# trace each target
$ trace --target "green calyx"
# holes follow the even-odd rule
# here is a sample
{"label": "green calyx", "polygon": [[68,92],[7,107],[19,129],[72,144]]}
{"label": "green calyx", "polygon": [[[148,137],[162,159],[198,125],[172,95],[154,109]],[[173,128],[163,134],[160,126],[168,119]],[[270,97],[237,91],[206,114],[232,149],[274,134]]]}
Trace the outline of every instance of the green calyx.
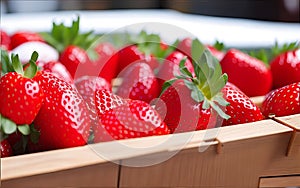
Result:
{"label": "green calyx", "polygon": [[265,63],[268,67],[270,62],[270,61],[279,55],[286,52],[295,50],[300,48],[300,42],[298,41],[293,42],[289,43],[286,43],[281,46],[280,47],[277,41],[276,41],[273,47],[269,49],[267,49],[253,50],[249,52],[249,55],[258,59]]}
{"label": "green calyx", "polygon": [[225,50],[225,46],[224,43],[217,40],[216,40],[214,44],[213,45],[214,48],[220,51],[224,51]]}
{"label": "green calyx", "polygon": [[[1,49],[1,58],[2,74],[4,74],[10,72],[16,72],[27,78],[32,78],[36,75],[38,68],[36,64],[36,62],[38,58],[38,53],[35,51],[32,53],[31,58],[27,64],[23,65],[22,64],[19,59],[19,56],[16,54],[11,54],[11,56],[8,55],[7,51]],[[25,72],[24,70],[25,67]]]}
{"label": "green calyx", "polygon": [[227,119],[231,117],[224,113],[220,106],[226,106],[229,104],[223,97],[221,90],[224,87],[228,80],[227,74],[222,74],[222,70],[220,65],[218,61],[205,47],[198,39],[194,39],[192,43],[192,50],[191,48],[192,56],[192,61],[195,73],[195,77],[185,66],[186,58],[182,59],[179,65],[180,74],[175,76],[175,78],[164,83],[162,93],[169,87],[177,80],[183,80],[185,84],[191,91],[191,97],[197,102],[202,103],[202,107],[205,109],[213,108],[222,118]]}
{"label": "green calyx", "polygon": [[52,29],[50,33],[46,32],[44,32],[40,33],[46,42],[55,48],[60,52],[62,52],[66,47],[70,45],[74,45],[79,47],[85,50],[88,50],[92,45],[92,44],[100,37],[94,34],[93,35],[93,31],[91,31],[84,33],[80,33],[80,20],[79,15],[75,21],[74,19],[71,26],[67,26],[62,23],[59,24],[53,23]]}

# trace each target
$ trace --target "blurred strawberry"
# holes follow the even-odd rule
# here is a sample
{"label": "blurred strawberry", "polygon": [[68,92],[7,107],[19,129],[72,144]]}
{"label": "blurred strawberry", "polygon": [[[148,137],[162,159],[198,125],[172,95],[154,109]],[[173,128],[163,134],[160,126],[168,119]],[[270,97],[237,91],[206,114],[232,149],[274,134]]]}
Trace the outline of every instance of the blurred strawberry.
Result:
{"label": "blurred strawberry", "polygon": [[8,141],[8,140],[5,139],[1,141],[0,149],[1,151],[1,158],[9,157],[13,155],[12,149]]}
{"label": "blurred strawberry", "polygon": [[63,64],[57,61],[52,61],[48,62],[38,61],[37,64],[41,69],[42,70],[46,72],[49,72],[59,78],[64,80],[65,81],[69,83],[73,83],[73,79],[69,72]]}
{"label": "blurred strawberry", "polygon": [[35,32],[27,31],[17,31],[19,32],[15,32],[10,38],[11,42],[11,49],[13,49],[22,44],[28,42],[37,41],[41,42],[45,42],[41,35]]}
{"label": "blurred strawberry", "polygon": [[266,67],[266,65],[261,61],[242,52],[236,49],[230,49],[225,55],[223,59],[222,59],[220,63],[222,67],[223,72],[228,74],[229,81],[235,85],[245,93],[249,97],[255,96],[259,96],[264,95],[270,91],[272,84],[272,75],[270,69]]}
{"label": "blurred strawberry", "polygon": [[300,49],[295,49],[297,50],[287,51],[278,55],[270,62],[270,66],[273,77],[273,88],[278,88],[291,84],[295,82],[300,82]]}
{"label": "blurred strawberry", "polygon": [[0,47],[4,49],[5,50],[10,50],[10,41],[11,43],[9,35],[4,31],[5,30],[0,29]]}

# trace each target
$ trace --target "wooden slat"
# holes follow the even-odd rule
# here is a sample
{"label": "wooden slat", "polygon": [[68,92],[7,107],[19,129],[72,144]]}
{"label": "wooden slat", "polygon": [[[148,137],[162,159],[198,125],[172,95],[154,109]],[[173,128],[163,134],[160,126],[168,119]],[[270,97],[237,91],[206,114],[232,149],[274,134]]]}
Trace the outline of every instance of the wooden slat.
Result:
{"label": "wooden slat", "polygon": [[283,187],[281,188],[290,187],[299,187],[300,185],[300,175],[296,176],[295,176],[277,177],[265,178],[261,178],[260,181],[259,187],[262,188],[278,188]]}
{"label": "wooden slat", "polygon": [[[293,129],[294,129],[293,135],[292,136],[290,140],[289,146],[287,150],[287,156],[296,155],[300,155],[300,114],[294,114],[296,115],[292,115],[283,117],[274,117],[274,121],[275,120]],[[300,161],[300,158],[299,159]]]}
{"label": "wooden slat", "polygon": [[[137,157],[122,161],[120,180],[120,187],[219,187],[257,187],[259,184],[259,178],[266,167],[268,167],[272,160],[284,160],[286,150],[292,131],[291,129],[271,120],[265,120],[265,121],[248,124],[220,128],[216,138],[220,141],[223,146],[221,154],[216,154],[218,145],[212,145],[200,153],[197,146],[179,151],[176,155],[165,161],[154,165],[138,167],[127,166],[133,164],[138,164],[142,165],[144,162],[157,160],[158,158],[168,154],[167,152]],[[276,172],[285,173],[284,168]],[[292,172],[300,172],[296,170]]]}
{"label": "wooden slat", "polygon": [[[113,187],[117,187],[118,179],[118,172],[119,168],[117,164],[111,163],[100,163],[102,164],[91,165],[78,168],[74,168],[67,170],[58,171],[50,173],[45,173],[38,175],[30,176],[3,181],[1,181],[1,188],[28,188],[37,187],[41,188],[58,187],[102,187],[106,188]],[[19,169],[15,169],[16,173]],[[65,163],[62,160],[61,163]]]}

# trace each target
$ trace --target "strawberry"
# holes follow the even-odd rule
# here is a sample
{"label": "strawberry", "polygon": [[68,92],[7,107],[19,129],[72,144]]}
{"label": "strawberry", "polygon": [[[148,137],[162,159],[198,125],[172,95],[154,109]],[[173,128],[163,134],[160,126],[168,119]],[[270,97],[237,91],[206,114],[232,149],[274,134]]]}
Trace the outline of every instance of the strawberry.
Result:
{"label": "strawberry", "polygon": [[95,76],[98,75],[103,78],[107,80],[110,84],[112,80],[116,75],[117,73],[118,60],[116,55],[114,55],[116,52],[116,50],[113,45],[107,42],[103,42],[96,45],[95,49],[94,49],[97,54],[97,59],[92,61],[93,70],[90,71],[94,71],[89,73],[89,75]]}
{"label": "strawberry", "polygon": [[1,141],[0,149],[1,151],[1,158],[12,156],[13,154],[11,146],[8,141],[9,140],[5,139]]}
{"label": "strawberry", "polygon": [[[32,55],[29,66],[24,72],[20,61],[19,60],[18,55],[12,55],[11,64],[6,52],[2,51],[3,59],[2,66],[4,70],[8,72],[4,76],[0,78],[0,112],[4,117],[8,118],[18,125],[31,124],[39,111],[41,107],[44,100],[44,94],[37,81],[34,80],[37,71],[37,67],[35,62],[38,57],[38,55],[35,51]],[[9,72],[8,68],[13,70],[10,71],[17,71],[15,72]]]}
{"label": "strawberry", "polygon": [[300,82],[300,48],[295,50],[289,51],[287,51],[278,55],[270,62],[270,66],[273,77],[273,88],[278,88],[291,84],[295,82]]}
{"label": "strawberry", "polygon": [[86,51],[79,47],[78,46],[70,45],[60,54],[59,60],[67,69],[70,73],[73,79],[74,77],[78,78],[85,75],[88,75],[90,69],[91,71],[92,69],[93,68],[89,66],[90,64],[90,60]]}
{"label": "strawberry", "polygon": [[249,97],[244,94],[241,90],[234,85],[229,82],[228,82],[222,90],[224,97],[230,104],[226,106],[225,113],[231,116],[228,120],[224,120],[222,124],[224,126],[252,122],[262,120],[263,116],[258,106],[257,106],[251,101]]}
{"label": "strawberry", "polygon": [[115,140],[148,136],[169,134],[169,130],[168,128],[161,119],[157,112],[148,104],[142,101],[138,100],[124,99],[118,96],[113,94],[107,90],[97,90],[95,94],[95,102],[97,111],[101,124],[95,132],[95,142]]}
{"label": "strawberry", "polygon": [[95,96],[94,95],[96,90],[100,90],[104,89],[112,92],[112,88],[110,84],[104,78],[91,76],[84,76],[75,80],[75,85],[79,93],[83,98],[86,103],[88,108],[91,121],[92,133],[96,130],[99,125],[98,115],[97,114],[94,100]]}
{"label": "strawberry", "polygon": [[[67,69],[70,73],[73,78],[77,77],[78,78],[85,75],[89,74],[89,72],[94,70],[94,67],[91,67],[90,54],[95,54],[94,48],[93,50],[92,45],[98,38],[98,36],[94,35],[92,31],[84,33],[80,33],[79,27],[80,23],[79,17],[72,22],[71,26],[65,26],[63,23],[59,24],[53,23],[52,29],[50,33],[41,33],[46,42],[52,46],[60,53],[59,60]],[[91,76],[97,76],[96,74]]]}
{"label": "strawberry", "polygon": [[179,63],[178,69],[172,79],[164,83],[161,96],[161,102],[156,103],[155,107],[162,116],[166,115],[164,122],[168,125],[172,132],[181,132],[204,129],[214,127],[216,122],[216,115],[218,114],[223,118],[227,119],[230,117],[223,112],[220,106],[224,106],[228,104],[222,96],[221,90],[226,83],[227,79],[227,75],[222,73],[220,65],[199,40],[196,39],[192,41],[192,46],[191,50],[193,59],[198,61],[193,61],[193,68],[195,77],[186,65],[186,59],[181,59]]}
{"label": "strawberry", "polygon": [[34,121],[34,126],[40,133],[39,141],[37,145],[40,150],[45,150],[80,146],[85,145],[89,136],[90,121],[87,108],[85,102],[78,92],[73,86],[49,73],[44,72],[35,78],[41,87],[45,95],[45,100],[39,112]]}
{"label": "strawberry", "polygon": [[10,38],[11,42],[11,49],[13,49],[22,44],[27,42],[34,41],[44,42],[44,39],[39,34],[35,32],[25,31],[17,31],[19,32],[15,32]]}
{"label": "strawberry", "polygon": [[268,93],[265,98],[262,105],[262,113],[266,116],[273,114],[277,116],[285,116],[300,113],[300,82],[295,82],[297,83],[290,84],[274,90]]}
{"label": "strawberry", "polygon": [[[224,56],[225,55],[222,50],[224,49],[224,44],[217,41],[216,42],[214,45],[205,45],[212,54],[214,56],[220,61]],[[192,39],[188,37],[183,39],[179,42],[177,49],[185,54],[187,54],[190,58],[191,56],[191,51]]]}
{"label": "strawberry", "polygon": [[197,102],[191,98],[191,90],[185,85],[183,81],[180,80],[173,83],[171,87],[170,87],[162,94],[160,98],[165,104],[157,103],[155,108],[159,113],[163,117],[165,113],[165,118],[164,120],[170,129],[171,133],[178,132],[182,132],[198,130],[203,130],[207,128],[211,117],[211,109],[203,109],[202,105]]}
{"label": "strawberry", "polygon": [[214,46],[210,45],[206,45],[206,46],[208,49],[212,54],[214,56],[220,61],[222,60],[225,54],[223,53],[225,52],[223,52]]}
{"label": "strawberry", "polygon": [[141,63],[130,64],[123,72],[122,71],[120,77],[122,77],[123,78],[122,83],[118,88],[116,94],[124,98],[128,98],[133,99],[140,100],[144,101],[148,103],[153,99],[157,97],[158,97],[160,90],[157,79],[156,78],[152,70],[148,64],[143,62],[139,62]]}
{"label": "strawberry", "polygon": [[142,60],[145,58],[144,54],[138,49],[137,45],[129,45],[124,47],[120,50],[118,51],[116,55],[118,56],[118,69],[117,74],[119,73],[129,65],[132,63]]}
{"label": "strawberry", "polygon": [[73,83],[73,79],[69,72],[63,64],[58,61],[50,61],[48,62],[38,61],[37,64],[40,69],[46,72],[49,72],[59,78],[64,80],[65,81],[69,83]]}
{"label": "strawberry", "polygon": [[8,34],[3,30],[0,29],[0,47],[4,49],[5,50],[10,50],[10,38]]}
{"label": "strawberry", "polygon": [[[157,77],[158,77],[160,82],[163,81],[169,80],[175,77],[174,76],[174,75],[178,75],[180,73],[179,68],[180,70],[179,65],[180,63],[183,58],[187,57],[186,55],[179,51],[175,51],[168,55],[167,57],[163,63],[160,67],[158,73],[157,72]],[[186,58],[185,61],[185,66],[187,67],[188,71],[192,73],[194,76],[194,69],[192,64],[188,57]]]}
{"label": "strawberry", "polygon": [[269,92],[272,86],[272,75],[270,69],[266,67],[263,62],[240,51],[236,49],[230,49],[225,55],[223,59],[220,62],[223,72],[228,74],[228,81],[232,83],[242,90],[246,95],[250,97],[263,95]]}

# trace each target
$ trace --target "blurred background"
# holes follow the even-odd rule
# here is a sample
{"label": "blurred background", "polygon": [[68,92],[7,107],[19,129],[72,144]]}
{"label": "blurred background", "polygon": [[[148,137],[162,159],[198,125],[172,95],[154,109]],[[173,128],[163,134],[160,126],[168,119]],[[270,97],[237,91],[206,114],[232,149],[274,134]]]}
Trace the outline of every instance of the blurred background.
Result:
{"label": "blurred background", "polygon": [[1,0],[1,14],[9,13],[22,12],[58,11],[63,10],[95,10],[128,9],[171,9],[186,13],[206,15],[212,16],[229,17],[262,20],[278,22],[300,22],[299,4],[300,0]]}

